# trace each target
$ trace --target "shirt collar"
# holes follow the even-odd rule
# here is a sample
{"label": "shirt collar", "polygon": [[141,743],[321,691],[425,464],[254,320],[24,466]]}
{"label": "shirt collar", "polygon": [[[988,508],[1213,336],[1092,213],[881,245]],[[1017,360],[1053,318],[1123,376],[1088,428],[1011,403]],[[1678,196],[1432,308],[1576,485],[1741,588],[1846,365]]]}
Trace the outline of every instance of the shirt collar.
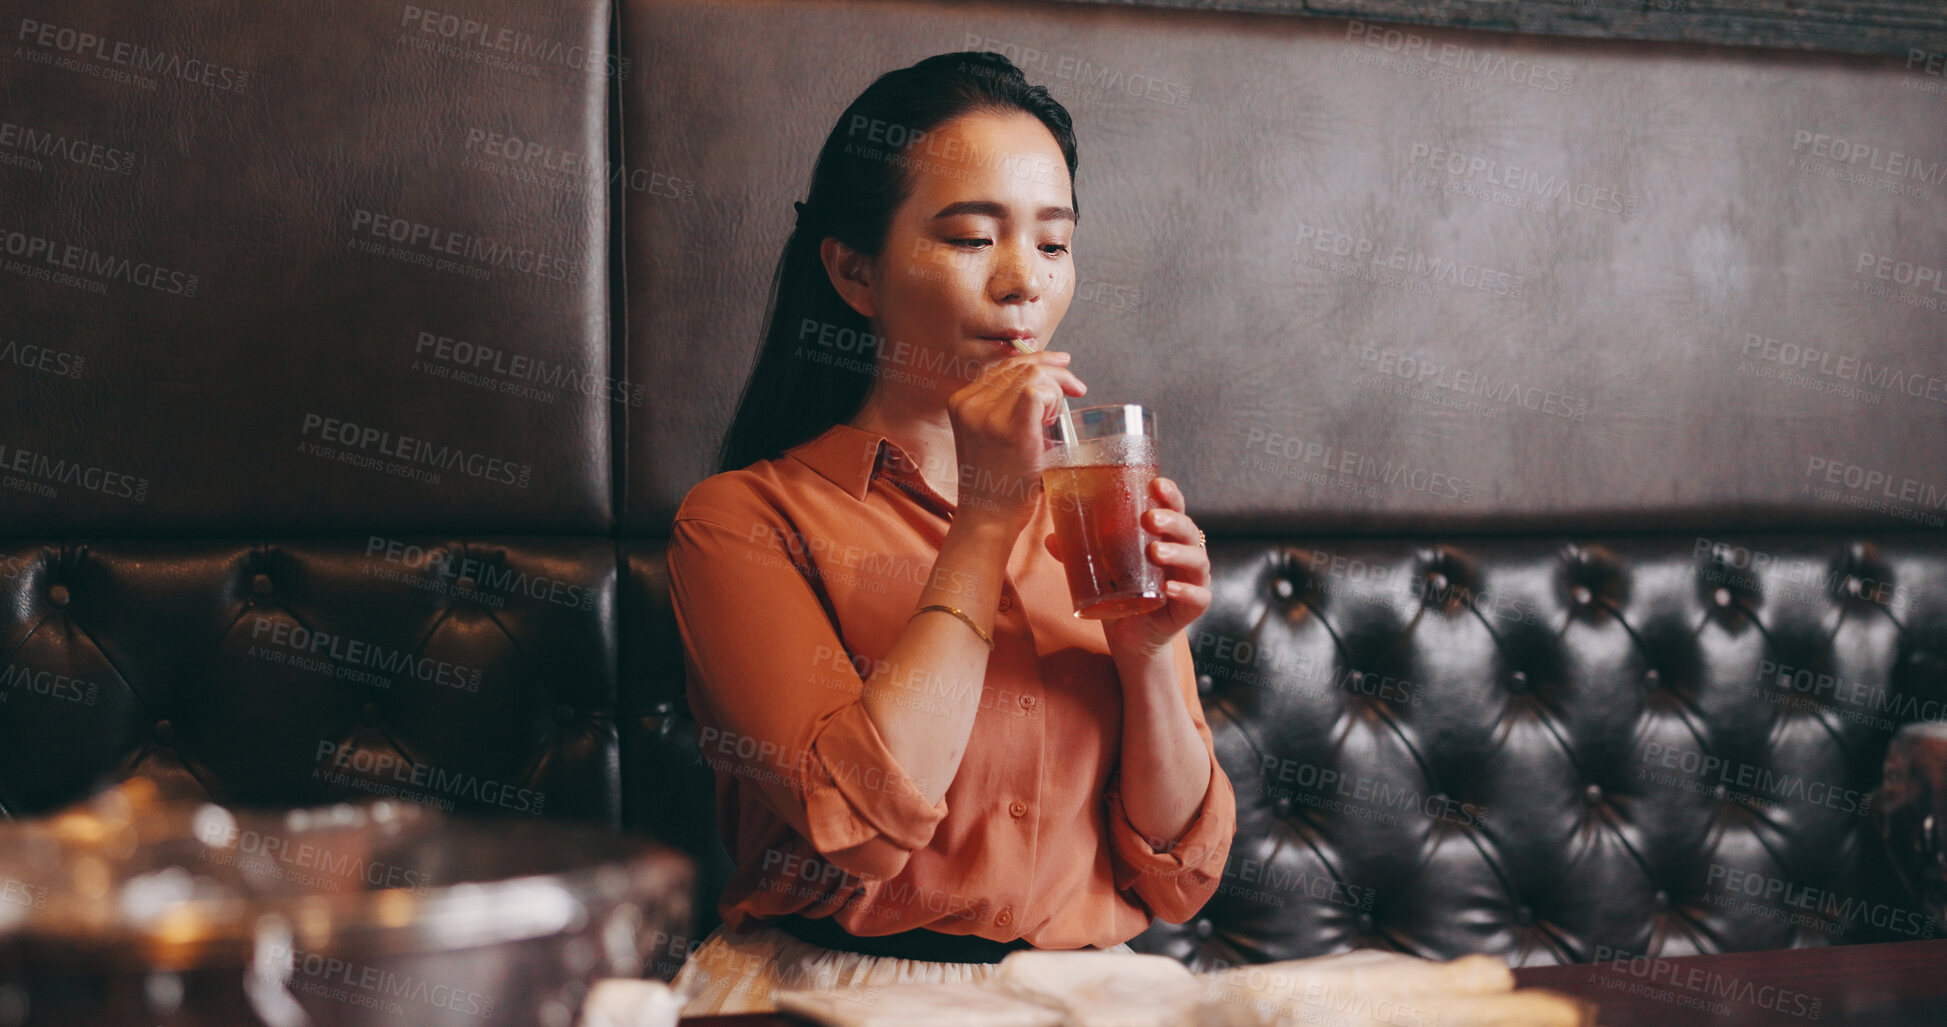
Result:
{"label": "shirt collar", "polygon": [[816,437],[789,450],[786,455],[793,456],[858,500],[864,501],[872,477],[882,466],[890,473],[917,472],[917,467],[894,442],[880,434],[840,423]]}

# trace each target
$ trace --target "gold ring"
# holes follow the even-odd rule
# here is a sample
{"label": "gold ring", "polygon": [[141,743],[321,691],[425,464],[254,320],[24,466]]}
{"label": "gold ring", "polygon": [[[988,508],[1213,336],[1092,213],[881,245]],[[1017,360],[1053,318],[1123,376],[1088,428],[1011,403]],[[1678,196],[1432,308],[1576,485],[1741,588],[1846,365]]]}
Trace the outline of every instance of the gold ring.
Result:
{"label": "gold ring", "polygon": [[1199,529],[1199,546],[1207,549],[1206,540],[1207,542],[1207,537],[1205,533],[1202,529]]}

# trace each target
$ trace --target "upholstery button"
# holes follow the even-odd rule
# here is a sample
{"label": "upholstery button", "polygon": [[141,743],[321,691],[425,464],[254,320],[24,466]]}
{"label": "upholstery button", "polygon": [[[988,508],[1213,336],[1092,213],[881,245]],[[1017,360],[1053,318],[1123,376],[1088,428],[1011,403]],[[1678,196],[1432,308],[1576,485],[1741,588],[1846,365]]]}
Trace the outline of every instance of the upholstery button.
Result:
{"label": "upholstery button", "polygon": [[1733,597],[1729,589],[1720,587],[1716,589],[1713,595],[1713,601],[1718,607],[1727,608],[1733,603]]}
{"label": "upholstery button", "polygon": [[1666,912],[1670,907],[1670,897],[1666,890],[1658,890],[1653,897],[1653,908],[1657,913]]}
{"label": "upholstery button", "polygon": [[360,722],[368,726],[376,726],[380,719],[380,712],[378,706],[374,703],[369,702],[362,705],[358,715]]}
{"label": "upholstery button", "polygon": [[1427,591],[1438,596],[1444,596],[1449,586],[1448,578],[1443,573],[1435,572],[1426,577]]}
{"label": "upholstery button", "polygon": [[1209,693],[1214,687],[1214,681],[1211,675],[1207,674],[1199,674],[1197,678],[1197,684],[1199,692],[1205,694]]}
{"label": "upholstery button", "polygon": [[1357,928],[1361,934],[1368,934],[1373,931],[1375,924],[1374,920],[1370,913],[1361,912],[1358,916],[1356,922]]}
{"label": "upholstery button", "polygon": [[995,915],[995,923],[999,926],[1006,926],[1012,923],[1013,917],[1010,909],[1004,908]]}
{"label": "upholstery button", "polygon": [[1286,579],[1281,578],[1273,583],[1273,591],[1276,596],[1281,599],[1290,599],[1294,593],[1294,588],[1291,582]]}
{"label": "upholstery button", "polygon": [[457,579],[454,584],[455,591],[460,592],[470,592],[476,589],[476,580],[469,576],[462,576]]}
{"label": "upholstery button", "polygon": [[153,734],[153,739],[158,746],[168,747],[173,745],[176,739],[176,733],[173,723],[167,719],[161,719],[154,725]]}
{"label": "upholstery button", "polygon": [[1517,670],[1510,675],[1508,688],[1512,692],[1520,692],[1525,691],[1528,682],[1527,675],[1522,671]]}
{"label": "upholstery button", "polygon": [[1522,905],[1517,908],[1514,913],[1514,921],[1517,925],[1524,926],[1529,926],[1533,924],[1535,919],[1532,909],[1526,905]]}
{"label": "upholstery button", "polygon": [[1009,595],[1003,593],[999,600],[998,608],[1000,612],[1007,612],[1011,610],[1013,606],[1013,602]]}
{"label": "upholstery button", "polygon": [[47,598],[49,603],[58,608],[64,608],[69,604],[70,594],[68,589],[65,585],[57,584],[48,589]]}
{"label": "upholstery button", "polygon": [[1356,689],[1362,689],[1364,684],[1365,674],[1363,671],[1354,671],[1348,676],[1348,680],[1351,686]]}
{"label": "upholstery button", "polygon": [[1200,918],[1193,924],[1193,931],[1198,940],[1209,940],[1214,934],[1214,923],[1208,918]]}
{"label": "upholstery button", "polygon": [[648,710],[651,715],[660,717],[669,715],[673,708],[672,704],[668,702],[659,702],[652,705]]}
{"label": "upholstery button", "polygon": [[256,598],[263,599],[271,597],[273,589],[273,584],[271,579],[267,574],[260,573],[253,575],[251,581],[251,592]]}
{"label": "upholstery button", "polygon": [[1292,798],[1281,796],[1276,799],[1273,804],[1274,814],[1282,819],[1290,816],[1293,806]]}
{"label": "upholstery button", "polygon": [[1586,802],[1591,805],[1595,805],[1599,804],[1603,801],[1604,795],[1602,788],[1599,785],[1591,783],[1584,788],[1584,797]]}
{"label": "upholstery button", "polygon": [[1853,597],[1857,597],[1861,595],[1863,587],[1861,580],[1857,576],[1848,575],[1844,580],[1844,591],[1849,595]]}
{"label": "upholstery button", "polygon": [[1027,807],[1025,803],[1017,800],[1009,804],[1009,812],[1011,816],[1018,819],[1024,816],[1027,811]]}
{"label": "upholstery button", "polygon": [[1660,673],[1657,669],[1651,668],[1645,672],[1645,682],[1652,688],[1660,686]]}
{"label": "upholstery button", "polygon": [[558,704],[553,711],[553,718],[558,725],[566,726],[574,722],[576,718],[576,710],[568,704]]}
{"label": "upholstery button", "polygon": [[1593,594],[1587,586],[1577,585],[1571,589],[1571,598],[1576,605],[1583,606],[1590,605],[1593,599]]}
{"label": "upholstery button", "polygon": [[1036,704],[1036,697],[1030,694],[1024,694],[1020,696],[1019,703],[1024,710],[1032,710]]}

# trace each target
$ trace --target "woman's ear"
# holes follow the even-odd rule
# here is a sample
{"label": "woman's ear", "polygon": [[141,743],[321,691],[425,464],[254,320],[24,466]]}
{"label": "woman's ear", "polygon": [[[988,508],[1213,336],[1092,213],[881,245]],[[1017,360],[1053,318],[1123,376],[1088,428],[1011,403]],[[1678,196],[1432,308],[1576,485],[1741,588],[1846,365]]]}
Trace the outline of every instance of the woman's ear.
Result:
{"label": "woman's ear", "polygon": [[868,318],[876,317],[876,308],[871,295],[872,261],[833,236],[826,235],[820,242],[820,256],[831,283],[844,301],[862,316]]}

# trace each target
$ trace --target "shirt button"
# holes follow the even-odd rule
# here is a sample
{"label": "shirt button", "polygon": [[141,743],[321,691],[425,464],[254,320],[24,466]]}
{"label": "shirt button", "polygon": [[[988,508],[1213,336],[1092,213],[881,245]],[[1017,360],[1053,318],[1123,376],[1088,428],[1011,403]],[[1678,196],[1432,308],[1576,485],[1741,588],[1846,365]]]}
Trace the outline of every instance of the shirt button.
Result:
{"label": "shirt button", "polygon": [[1036,704],[1036,699],[1033,695],[1027,694],[1022,694],[1019,700],[1021,707],[1025,710],[1032,710]]}
{"label": "shirt button", "polygon": [[1015,801],[1010,804],[1009,811],[1012,817],[1019,818],[1023,817],[1027,813],[1027,808],[1026,804],[1020,801]]}
{"label": "shirt button", "polygon": [[999,600],[998,608],[1000,612],[1009,612],[1012,608],[1013,604],[1010,596],[1003,594]]}
{"label": "shirt button", "polygon": [[1005,927],[1012,923],[1013,918],[1010,909],[1003,908],[996,914],[995,919],[996,925]]}

